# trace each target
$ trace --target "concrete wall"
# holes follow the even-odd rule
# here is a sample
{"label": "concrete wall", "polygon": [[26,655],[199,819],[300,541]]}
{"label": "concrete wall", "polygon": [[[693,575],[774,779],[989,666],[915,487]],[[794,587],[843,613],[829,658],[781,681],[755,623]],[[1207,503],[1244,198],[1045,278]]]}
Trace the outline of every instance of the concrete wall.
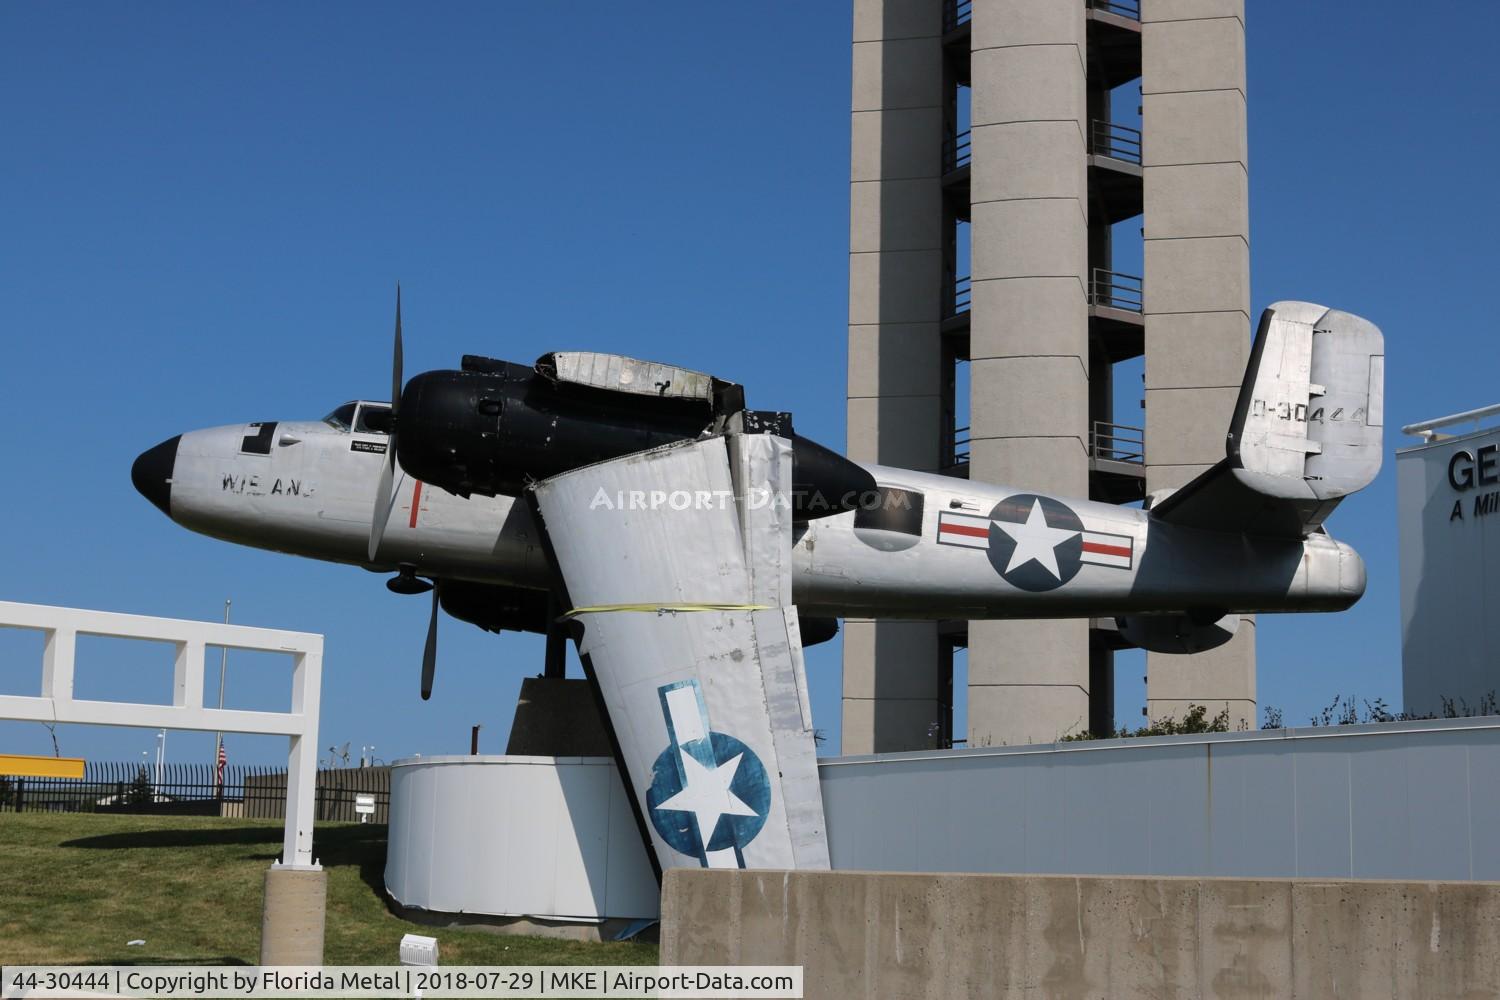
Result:
{"label": "concrete wall", "polygon": [[[1245,23],[1245,0],[1142,0],[1142,90],[1146,347],[1146,444],[1148,492],[1179,487],[1225,456],[1226,433],[1248,357],[1250,317]],[[1195,656],[1148,655],[1147,712],[1153,718],[1183,715],[1192,702],[1230,711],[1232,723],[1256,724],[1255,619],[1246,617],[1230,644]]]}
{"label": "concrete wall", "polygon": [[662,964],[802,964],[806,997],[1310,998],[1493,997],[1500,995],[1500,884],[1274,881],[687,870],[667,872],[662,899]]}
{"label": "concrete wall", "polygon": [[[939,332],[944,244],[941,179],[944,101],[941,3],[933,0],[855,0],[852,79],[848,408],[848,456],[856,460],[930,471],[939,467],[942,438],[943,378]],[[939,647],[934,622],[881,622],[848,618],[844,628],[843,748],[847,752],[872,752],[928,746],[928,727],[939,715]]]}
{"label": "concrete wall", "polygon": [[[1089,495],[1086,439],[1089,413],[1088,274],[1088,210],[1085,4],[1050,0],[976,0],[971,27],[972,119],[971,207],[972,273],[970,321],[970,478],[1079,498]],[[971,622],[969,630],[968,737],[970,747],[1050,741],[1086,727],[1088,721],[1089,649],[1087,620]]]}

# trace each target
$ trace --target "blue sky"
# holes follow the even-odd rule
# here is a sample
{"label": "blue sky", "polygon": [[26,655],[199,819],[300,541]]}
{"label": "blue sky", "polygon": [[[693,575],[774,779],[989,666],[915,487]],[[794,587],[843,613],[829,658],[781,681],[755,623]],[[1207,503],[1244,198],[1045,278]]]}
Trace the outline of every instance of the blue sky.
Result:
{"label": "blue sky", "polygon": [[[426,602],[391,595],[368,573],[215,543],[174,526],[131,490],[128,466],[140,450],[185,429],[251,420],[316,418],[347,398],[386,395],[393,283],[404,283],[407,372],[453,365],[465,351],[524,361],[554,348],[598,349],[669,361],[745,382],[753,406],[794,410],[800,432],[840,447],[844,437],[848,195],[849,4],[616,4],[585,0],[576,4],[0,6],[0,344],[3,599],[213,620],[232,597],[236,622],[327,634],[322,744],[375,744],[378,757],[465,751],[476,722],[486,751],[501,752],[520,678],[541,668],[539,637],[494,637],[445,619],[434,700],[416,698]],[[1469,4],[1343,6],[1255,0],[1249,21],[1253,304],[1307,297],[1372,317],[1388,334],[1388,452],[1402,423],[1496,401],[1491,303],[1497,270],[1495,62]],[[1260,628],[1260,699],[1300,723],[1338,693],[1400,700],[1393,460],[1378,482],[1338,511],[1330,528],[1366,555],[1372,580],[1366,598],[1346,615],[1264,619]],[[167,651],[99,642],[81,651],[80,695],[164,700],[171,675]],[[283,698],[277,664],[235,653],[230,662],[229,704],[269,708]],[[124,760],[153,745],[146,731],[64,729],[63,753]],[[837,744],[840,651],[834,643],[809,651],[815,715]],[[38,642],[0,633],[0,693],[34,693]],[[0,751],[48,752],[41,726],[0,723]],[[1121,658],[1121,719],[1140,706],[1139,663]],[[171,736],[168,758],[209,760],[210,736]],[[240,737],[229,744],[236,761],[273,759],[276,742]]]}

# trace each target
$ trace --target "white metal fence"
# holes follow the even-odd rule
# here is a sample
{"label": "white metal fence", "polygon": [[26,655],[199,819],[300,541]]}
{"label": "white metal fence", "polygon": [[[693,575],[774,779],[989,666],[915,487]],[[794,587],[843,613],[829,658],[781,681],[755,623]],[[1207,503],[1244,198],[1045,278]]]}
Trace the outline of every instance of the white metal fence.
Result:
{"label": "white metal fence", "polygon": [[[0,719],[287,736],[288,742],[286,830],[281,864],[286,867],[313,867],[312,841],[323,636],[315,634],[0,601],[0,627],[36,630],[44,635],[39,697],[0,695]],[[76,641],[81,634],[172,643],[175,649],[172,705],[75,699],[74,672]],[[291,711],[281,713],[204,707],[205,650],[209,645],[290,655],[292,666]]]}

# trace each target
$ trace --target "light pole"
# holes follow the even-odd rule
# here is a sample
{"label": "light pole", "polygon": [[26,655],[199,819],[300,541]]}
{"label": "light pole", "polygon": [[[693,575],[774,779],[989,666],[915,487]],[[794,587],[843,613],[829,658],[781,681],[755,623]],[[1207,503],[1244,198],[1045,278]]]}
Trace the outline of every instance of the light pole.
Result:
{"label": "light pole", "polygon": [[159,729],[157,736],[157,745],[156,768],[155,784],[158,796],[162,780],[162,772],[164,761],[164,753],[166,734],[166,729]]}

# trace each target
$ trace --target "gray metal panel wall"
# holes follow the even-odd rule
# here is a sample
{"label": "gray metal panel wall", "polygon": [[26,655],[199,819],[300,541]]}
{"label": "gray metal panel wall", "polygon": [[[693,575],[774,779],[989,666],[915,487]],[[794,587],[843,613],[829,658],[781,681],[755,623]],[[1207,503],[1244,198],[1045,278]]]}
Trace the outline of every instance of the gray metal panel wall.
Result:
{"label": "gray metal panel wall", "polygon": [[[1480,450],[1500,446],[1500,427],[1490,427],[1478,432],[1448,437],[1397,452],[1397,488],[1399,508],[1404,710],[1422,714],[1440,712],[1444,697],[1475,707],[1491,692],[1500,692],[1500,659],[1493,653],[1500,641],[1500,616],[1494,614],[1497,598],[1490,569],[1500,560],[1500,509],[1495,503],[1500,485],[1494,482],[1493,453]],[[1459,451],[1468,453],[1452,471],[1456,482],[1470,484],[1459,490],[1450,481],[1450,463]]]}
{"label": "gray metal panel wall", "polygon": [[831,759],[820,767],[833,868],[845,870],[1475,880],[1500,879],[1500,718],[1361,726]]}

